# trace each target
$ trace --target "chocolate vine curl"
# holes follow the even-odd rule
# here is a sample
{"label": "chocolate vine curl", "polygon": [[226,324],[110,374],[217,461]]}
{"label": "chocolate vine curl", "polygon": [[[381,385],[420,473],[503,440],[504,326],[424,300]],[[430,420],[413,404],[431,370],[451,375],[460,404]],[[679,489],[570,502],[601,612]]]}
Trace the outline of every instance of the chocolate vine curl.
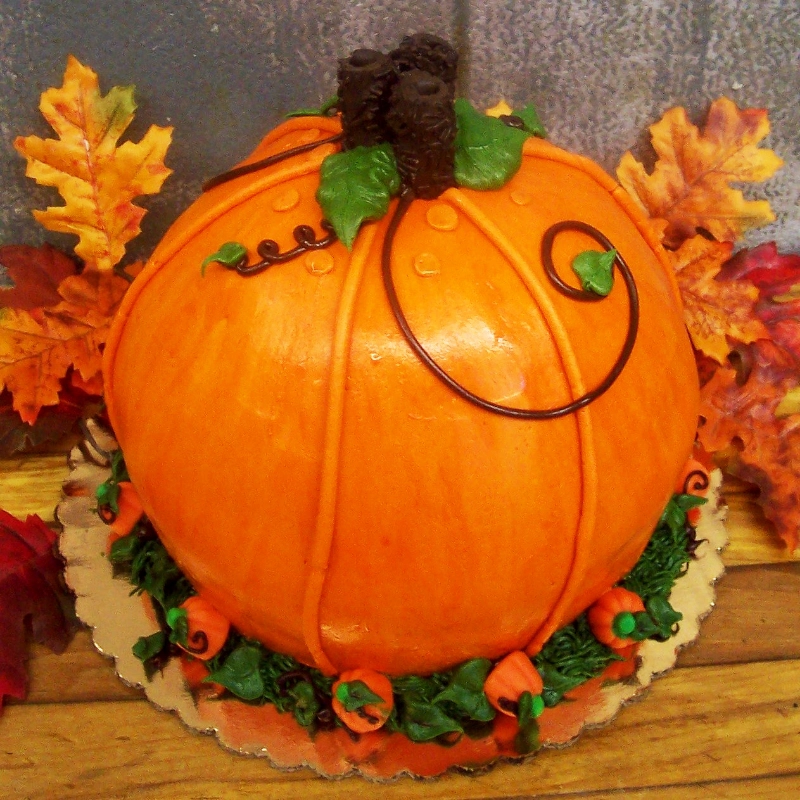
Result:
{"label": "chocolate vine curl", "polygon": [[683,493],[688,494],[701,493],[708,489],[710,484],[710,480],[708,474],[702,470],[694,470],[687,475],[683,485]]}
{"label": "chocolate vine curl", "polygon": [[[492,413],[519,419],[542,420],[558,418],[575,412],[591,403],[607,391],[621,374],[633,350],[638,329],[639,315],[638,291],[631,270],[617,251],[614,262],[625,282],[629,301],[629,317],[627,334],[620,353],[607,376],[598,386],[569,403],[549,409],[521,409],[492,402],[473,393],[449,375],[428,352],[413,333],[399,301],[392,274],[392,262],[391,255],[395,237],[402,221],[415,197],[411,190],[404,190],[389,224],[382,248],[381,264],[385,290],[392,313],[408,344],[423,363],[438,379],[459,396],[476,406]],[[571,220],[553,224],[545,233],[541,244],[542,259],[546,274],[558,291],[575,300],[593,302],[605,299],[600,295],[572,287],[562,281],[555,269],[552,258],[553,243],[558,234],[567,230],[576,230],[587,234],[608,250],[614,250],[613,244],[599,231],[587,223]]]}
{"label": "chocolate vine curl", "polygon": [[208,637],[205,632],[201,630],[196,630],[191,636],[187,638],[187,642],[184,646],[187,651],[194,655],[201,655],[207,652],[209,647]]}

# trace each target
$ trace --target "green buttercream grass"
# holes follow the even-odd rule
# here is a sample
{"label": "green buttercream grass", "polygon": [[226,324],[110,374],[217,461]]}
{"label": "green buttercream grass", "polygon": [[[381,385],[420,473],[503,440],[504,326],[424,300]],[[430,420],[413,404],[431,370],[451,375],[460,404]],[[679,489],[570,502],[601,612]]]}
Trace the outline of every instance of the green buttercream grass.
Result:
{"label": "green buttercream grass", "polygon": [[[331,710],[333,679],[287,655],[277,653],[232,629],[224,647],[206,663],[210,672],[206,680],[220,685],[241,701],[257,704],[272,703],[280,712],[289,713],[310,733],[342,724]],[[482,688],[494,664],[486,658],[473,658],[451,669],[424,676],[408,675],[391,679],[395,704],[385,726],[389,732],[400,732],[415,742],[436,741],[447,746],[463,735],[479,737],[489,735],[496,713]],[[150,595],[162,630],[138,640],[132,649],[150,673],[174,654],[174,644],[186,640],[186,614],[179,606],[196,592],[156,536],[153,527],[143,518],[131,534],[114,542],[109,556],[116,569],[128,575],[134,593]],[[640,638],[664,639],[673,634],[681,617],[669,604],[668,598],[675,581],[685,572],[695,545],[694,529],[687,522],[686,512],[706,501],[691,495],[675,495],[669,502],[641,559],[620,584],[642,596],[647,611],[635,615]],[[538,748],[538,717],[545,707],[553,707],[566,699],[569,692],[600,674],[620,656],[594,637],[585,612],[555,633],[532,660],[545,685],[540,697],[520,697],[518,714],[519,730],[514,744],[519,754],[531,753]],[[381,700],[357,681],[340,690],[347,696],[338,698],[350,710]],[[110,478],[98,490],[98,497],[109,497],[124,472],[124,462],[119,457]]]}

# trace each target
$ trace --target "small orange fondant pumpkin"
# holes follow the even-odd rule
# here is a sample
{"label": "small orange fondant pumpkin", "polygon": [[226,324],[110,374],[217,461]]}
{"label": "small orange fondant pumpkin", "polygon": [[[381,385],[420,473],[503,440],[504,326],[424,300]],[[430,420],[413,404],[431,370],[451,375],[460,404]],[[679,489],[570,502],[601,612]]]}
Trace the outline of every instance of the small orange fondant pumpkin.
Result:
{"label": "small orange fondant pumpkin", "polygon": [[[477,656],[495,658],[519,649],[535,652],[545,638],[595,600],[636,563],[689,455],[696,426],[698,380],[677,290],[666,259],[625,193],[595,165],[540,140],[529,139],[517,174],[499,191],[448,190],[436,200],[415,200],[397,233],[391,260],[397,294],[414,333],[443,368],[470,391],[493,402],[521,408],[549,408],[570,402],[604,380],[620,352],[628,325],[628,300],[622,280],[601,303],[578,303],[557,292],[543,274],[540,252],[544,231],[561,220],[584,220],[608,237],[630,266],[638,287],[642,315],[630,360],[608,392],[577,412],[544,422],[514,419],[477,408],[449,389],[412,352],[391,313],[381,276],[380,254],[390,216],[362,227],[351,252],[338,242],[245,279],[218,264],[200,265],[225,242],[240,241],[253,256],[261,239],[274,239],[284,252],[296,245],[291,232],[303,223],[322,235],[316,193],[321,160],[336,147],[329,143],[207,191],[173,226],[125,298],[106,350],[107,404],[131,477],[162,540],[201,593],[244,633],[331,673],[362,666],[390,674],[431,671]],[[304,118],[282,124],[258,147],[253,160],[329,137],[340,129],[334,119]],[[598,244],[583,232],[564,231],[553,244],[556,269],[568,282],[572,257]]]}

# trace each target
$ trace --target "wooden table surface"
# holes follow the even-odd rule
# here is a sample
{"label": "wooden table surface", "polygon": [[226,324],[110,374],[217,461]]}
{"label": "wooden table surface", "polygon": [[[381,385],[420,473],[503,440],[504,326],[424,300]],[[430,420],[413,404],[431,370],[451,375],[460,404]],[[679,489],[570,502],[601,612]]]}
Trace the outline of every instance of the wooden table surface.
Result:
{"label": "wooden table surface", "polygon": [[[9,703],[0,719],[0,798],[129,798],[280,798],[481,798],[629,798],[639,800],[722,798],[792,800],[800,797],[800,557],[788,554],[765,524],[748,488],[730,481],[725,485],[731,543],[723,556],[728,570],[719,585],[716,611],[704,622],[699,642],[681,653],[676,670],[657,681],[644,699],[625,708],[610,726],[584,733],[575,745],[563,750],[546,750],[525,765],[505,764],[478,776],[450,774],[433,781],[403,779],[382,786],[356,778],[328,781],[304,769],[286,774],[272,769],[263,759],[240,757],[224,751],[212,737],[190,733],[174,716],[154,709],[139,691],[122,685],[109,662],[94,650],[88,632],[79,631],[67,652],[57,657],[41,646],[31,646],[29,669],[32,683],[26,703]],[[0,507],[19,517],[34,512],[51,524],[67,470],[65,454],[47,454],[0,461]]]}

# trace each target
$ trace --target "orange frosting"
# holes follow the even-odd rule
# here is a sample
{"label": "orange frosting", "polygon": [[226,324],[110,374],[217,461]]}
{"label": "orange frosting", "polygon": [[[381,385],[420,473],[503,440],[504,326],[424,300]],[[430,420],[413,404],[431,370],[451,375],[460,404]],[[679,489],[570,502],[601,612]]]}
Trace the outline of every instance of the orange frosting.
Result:
{"label": "orange frosting", "polygon": [[[476,656],[496,658],[518,649],[534,653],[551,633],[589,605],[636,563],[690,453],[697,422],[697,374],[675,281],[665,256],[626,194],[594,164],[539,140],[529,139],[517,174],[498,192],[450,189],[436,200],[414,202],[397,234],[392,259],[395,284],[407,318],[426,350],[462,385],[490,401],[522,408],[548,408],[569,402],[603,381],[622,346],[628,321],[627,295],[621,280],[601,303],[578,303],[559,294],[545,277],[538,252],[545,229],[564,219],[583,220],[603,232],[623,254],[636,279],[642,308],[638,336],[630,360],[608,393],[574,414],[544,422],[511,419],[474,407],[442,384],[412,353],[391,313],[381,280],[380,252],[389,218],[363,226],[351,253],[337,241],[317,261],[303,256],[247,279],[213,263],[201,278],[200,263],[226,241],[239,240],[252,255],[265,237],[291,250],[293,228],[308,223],[321,235],[315,194],[326,146],[224,184],[203,195],[174,225],[126,296],[106,349],[107,403],[132,481],[163,542],[198,590],[245,634],[331,673],[362,667],[393,674],[430,672]],[[298,118],[268,134],[251,161],[338,131],[336,120]],[[598,245],[584,233],[567,231],[554,242],[555,263],[568,282],[572,256]]]}

